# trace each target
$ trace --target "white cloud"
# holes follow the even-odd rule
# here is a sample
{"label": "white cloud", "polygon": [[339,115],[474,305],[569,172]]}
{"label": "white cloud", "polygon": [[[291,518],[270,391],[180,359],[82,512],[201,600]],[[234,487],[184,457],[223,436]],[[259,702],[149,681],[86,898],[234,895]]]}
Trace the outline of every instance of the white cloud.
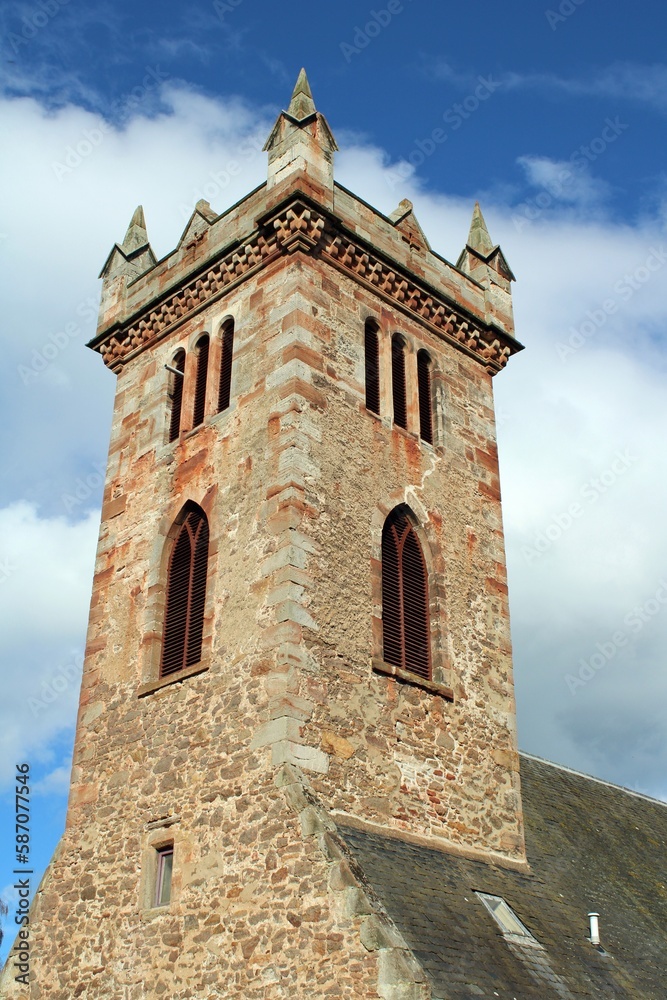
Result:
{"label": "white cloud", "polygon": [[52,742],[73,725],[78,699],[82,655],[99,519],[95,510],[73,525],[63,517],[41,517],[31,504],[18,502],[0,510],[0,550],[4,575],[0,584],[0,629],[3,651],[3,697],[0,703],[0,783],[8,782],[16,762],[28,759],[49,763],[53,756]]}
{"label": "white cloud", "polygon": [[[61,766],[59,740],[74,724],[89,601],[114,380],[97,355],[83,347],[94,333],[99,291],[95,277],[114,241],[121,239],[136,203],[143,201],[154,248],[158,256],[173,248],[198,197],[207,197],[220,212],[261,181],[265,172],[264,156],[258,152],[274,119],[248,110],[241,100],[211,101],[185,87],[168,84],[160,87],[161,115],[147,119],[140,108],[123,127],[108,126],[101,116],[72,105],[46,112],[33,98],[0,99],[0,123],[15,156],[4,158],[0,182],[13,196],[7,200],[0,253],[6,290],[0,339],[4,360],[3,419],[0,429],[5,474],[0,485],[0,582],[0,598],[3,698],[0,704],[0,752],[6,780],[15,761],[27,758],[46,766]],[[70,169],[58,177],[53,163],[64,163],[69,148],[74,151]]]}
{"label": "white cloud", "polygon": [[34,795],[41,796],[56,794],[64,796],[68,794],[70,782],[72,761],[70,757],[65,763],[57,767],[45,775],[41,780],[34,783],[32,791]]}
{"label": "white cloud", "polygon": [[[615,99],[646,104],[660,111],[667,111],[667,66],[663,63],[648,65],[626,62],[617,62],[591,73],[577,77],[562,77],[555,73],[523,73],[512,71],[494,74],[494,78],[503,88],[512,89],[534,90],[571,97],[585,96]],[[473,88],[479,78],[469,71],[459,71],[443,58],[425,65],[424,70],[437,80],[442,80],[460,90]]]}
{"label": "white cloud", "polygon": [[[667,462],[661,460],[667,416],[663,374],[667,363],[665,280],[667,272],[667,242],[661,218],[629,226],[598,217],[592,221],[563,212],[516,229],[513,207],[483,204],[493,241],[500,241],[518,278],[514,291],[517,335],[527,346],[495,380],[496,403],[503,416],[499,432],[521,746],[532,752],[657,795],[663,794],[667,755],[667,680],[660,666],[667,638],[667,612],[649,616],[638,632],[625,620],[653,598],[667,567],[667,530],[662,525],[662,508],[667,489]],[[390,198],[410,197],[435,250],[455,260],[468,230],[471,205],[422,191],[418,179],[407,179]],[[383,191],[381,158],[355,154],[354,165],[360,176],[345,176],[344,183],[376,204]],[[565,680],[619,630],[627,634],[627,642],[573,695]],[[557,537],[538,558],[527,559],[523,551],[555,523]],[[576,502],[582,511],[563,532],[555,522]],[[560,358],[558,348],[571,340],[578,346]],[[644,267],[654,249],[653,271]],[[603,304],[613,303],[613,312],[604,313]]]}
{"label": "white cloud", "polygon": [[[204,196],[219,210],[239,199],[265,175],[264,155],[258,152],[272,122],[270,114],[259,120],[240,101],[214,102],[181,87],[170,85],[161,88],[162,114],[150,120],[139,113],[121,129],[108,126],[100,116],[73,106],[47,113],[30,97],[0,102],[0,124],[16,155],[4,159],[0,181],[14,196],[7,200],[3,228],[7,235],[0,248],[6,290],[1,335],[5,373],[4,403],[14,419],[0,430],[0,440],[6,465],[13,470],[15,493],[7,495],[7,478],[0,486],[0,502],[30,496],[51,511],[64,512],[60,497],[73,489],[79,476],[88,477],[104,459],[103,442],[107,435],[115,378],[104,369],[100,358],[82,347],[94,334],[99,294],[96,277],[114,241],[121,239],[137,202],[144,202],[150,237],[158,256],[173,248],[197,199]],[[35,226],[39,227],[39,252],[36,260]],[[35,295],[35,273],[39,272],[39,295]]]}
{"label": "white cloud", "polygon": [[[667,531],[661,511],[667,488],[663,441],[667,415],[661,373],[665,368],[664,267],[650,272],[645,263],[666,238],[663,222],[648,217],[633,226],[574,214],[571,209],[597,198],[601,188],[589,176],[565,201],[565,209],[516,224],[516,212],[507,201],[482,205],[494,240],[500,241],[519,280],[515,293],[517,336],[528,346],[494,382],[502,420],[499,428],[516,664],[520,742],[529,751],[659,794],[667,768],[665,674],[661,666],[667,631],[667,614],[653,614],[636,634],[623,620],[652,598],[667,564]],[[32,99],[2,102],[3,133],[8,147],[22,153],[4,165],[3,188],[13,191],[0,250],[10,295],[2,338],[9,383],[3,402],[15,419],[2,444],[14,477],[14,499],[33,495],[41,506],[11,505],[7,491],[0,517],[14,561],[23,566],[19,596],[11,599],[13,644],[32,623],[38,631],[21,667],[31,666],[31,690],[48,681],[79,649],[84,635],[96,517],[84,513],[99,497],[95,492],[78,508],[68,511],[62,499],[104,459],[113,379],[96,356],[81,347],[95,325],[84,304],[98,292],[91,280],[114,240],[121,238],[135,204],[143,202],[154,249],[162,255],[176,245],[187,209],[203,196],[220,212],[265,178],[265,158],[255,150],[273,122],[239,101],[213,100],[171,83],[160,90],[161,113],[147,118],[138,113],[121,129],[114,128],[59,181],[51,165],[101,124],[100,116],[69,106],[47,115]],[[455,261],[467,235],[473,205],[424,190],[418,174],[408,172],[399,185],[391,175],[384,152],[358,138],[337,159],[337,179],[386,213],[409,196],[435,250]],[[48,752],[50,740],[74,719],[76,696],[68,688],[27,734],[14,728],[15,706],[25,706],[26,684],[15,681],[11,666],[0,718],[11,760],[22,738]],[[24,386],[17,371],[69,321],[81,328],[44,371]],[[573,695],[565,678],[623,627],[629,641]],[[583,512],[533,561],[521,551],[577,501]],[[629,449],[633,461],[594,502],[581,496],[585,486],[611,469],[617,453]],[[524,157],[531,181],[549,190],[559,163]],[[564,357],[557,348],[574,342],[578,346]],[[35,231],[39,232],[39,263],[35,259]],[[37,265],[40,295],[33,293]]]}
{"label": "white cloud", "polygon": [[609,193],[609,185],[600,179],[592,176],[588,167],[584,165],[576,167],[569,161],[560,161],[542,157],[523,155],[517,161],[524,171],[528,181],[533,187],[543,189],[557,201],[574,204],[579,208],[595,204]]}
{"label": "white cloud", "polygon": [[538,89],[563,93],[568,96],[593,96],[647,104],[661,111],[667,110],[667,66],[663,64],[645,65],[626,63],[617,63],[586,77],[574,78],[566,78],[553,74],[530,74],[510,73],[505,75],[503,82],[506,86],[519,89]]}
{"label": "white cloud", "polygon": [[[667,566],[667,533],[662,526],[662,502],[667,490],[667,464],[661,458],[667,412],[664,390],[666,304],[663,296],[665,264],[646,276],[641,269],[653,247],[663,248],[664,231],[659,222],[636,227],[554,220],[523,230],[518,239],[508,233],[512,266],[520,277],[515,296],[518,334],[528,347],[496,381],[497,401],[511,414],[499,430],[521,744],[530,750],[658,795],[663,789],[667,750],[667,681],[660,666],[667,636],[667,614],[649,615],[639,632],[627,623],[634,610],[653,600]],[[598,655],[592,678],[571,692],[566,675],[576,675],[619,632],[624,642],[601,666]],[[581,345],[560,360],[558,346],[573,342]],[[626,283],[638,274],[647,279],[634,290]],[[613,303],[615,311],[607,316],[602,304]],[[540,540],[544,551],[535,555]]]}
{"label": "white cloud", "polygon": [[73,526],[63,517],[42,519],[33,506],[24,502],[18,502],[0,510],[0,546],[6,574],[2,592],[2,633],[5,641],[16,642],[29,635],[32,639],[67,638],[80,623],[80,616],[75,609],[80,607],[82,598],[88,598],[92,581],[92,557],[97,539],[99,518],[95,511]]}

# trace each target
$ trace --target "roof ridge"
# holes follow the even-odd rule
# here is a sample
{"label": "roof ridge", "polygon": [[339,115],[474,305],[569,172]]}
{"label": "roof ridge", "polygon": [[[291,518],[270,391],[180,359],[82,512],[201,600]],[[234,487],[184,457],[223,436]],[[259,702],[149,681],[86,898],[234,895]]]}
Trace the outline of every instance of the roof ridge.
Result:
{"label": "roof ridge", "polygon": [[575,769],[562,764],[557,763],[530,753],[520,750],[518,755],[547,765],[568,773],[582,777],[599,784],[622,791],[631,796],[639,798],[667,808],[667,801],[636,791],[625,786],[614,783]]}

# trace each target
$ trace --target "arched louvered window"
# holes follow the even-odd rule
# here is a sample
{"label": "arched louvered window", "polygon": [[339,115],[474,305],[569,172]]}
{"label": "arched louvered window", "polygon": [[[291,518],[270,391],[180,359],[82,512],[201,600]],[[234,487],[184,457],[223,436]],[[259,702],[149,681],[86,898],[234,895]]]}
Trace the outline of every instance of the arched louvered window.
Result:
{"label": "arched louvered window", "polygon": [[222,344],[218,398],[218,413],[229,407],[231,395],[231,385],[233,350],[234,330],[234,323],[233,319],[227,319],[223,325],[221,334]]}
{"label": "arched louvered window", "polygon": [[393,420],[395,424],[403,428],[407,428],[406,380],[405,375],[405,342],[399,334],[394,334],[392,338],[392,384],[393,406]]}
{"label": "arched louvered window", "polygon": [[170,554],[167,575],[166,600],[160,675],[166,676],[199,662],[201,658],[208,555],[209,532],[206,514],[196,504],[188,503],[185,510],[185,516],[174,540]]}
{"label": "arched louvered window", "polygon": [[365,403],[367,409],[377,414],[380,414],[380,383],[378,325],[371,319],[367,319],[365,326]]}
{"label": "arched louvered window", "polygon": [[385,521],[382,538],[382,599],[383,659],[394,666],[411,671],[424,678],[431,678],[427,571],[420,543],[412,527],[404,506],[395,509]]}
{"label": "arched louvered window", "polygon": [[182,374],[170,373],[171,380],[169,394],[170,404],[169,442],[173,441],[178,438],[180,430],[185,364],[186,355],[184,350],[180,350],[176,355],[172,362],[171,367]]}
{"label": "arched louvered window", "polygon": [[208,335],[204,335],[198,341],[195,348],[197,361],[196,370],[195,395],[193,409],[193,428],[198,426],[203,422],[205,414],[206,394],[209,350],[209,339]]}
{"label": "arched louvered window", "polygon": [[423,349],[417,353],[418,385],[419,411],[420,421],[420,438],[428,443],[433,443],[432,412],[431,376],[431,360],[429,354]]}

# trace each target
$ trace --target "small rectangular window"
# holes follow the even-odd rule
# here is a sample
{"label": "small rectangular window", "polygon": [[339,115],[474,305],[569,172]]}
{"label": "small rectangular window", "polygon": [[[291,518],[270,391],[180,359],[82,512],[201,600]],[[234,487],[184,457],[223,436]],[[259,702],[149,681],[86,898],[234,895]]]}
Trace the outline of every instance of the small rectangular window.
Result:
{"label": "small rectangular window", "polygon": [[157,850],[157,864],[154,901],[154,906],[165,906],[169,904],[171,896],[171,888],[173,865],[173,845],[169,845]]}

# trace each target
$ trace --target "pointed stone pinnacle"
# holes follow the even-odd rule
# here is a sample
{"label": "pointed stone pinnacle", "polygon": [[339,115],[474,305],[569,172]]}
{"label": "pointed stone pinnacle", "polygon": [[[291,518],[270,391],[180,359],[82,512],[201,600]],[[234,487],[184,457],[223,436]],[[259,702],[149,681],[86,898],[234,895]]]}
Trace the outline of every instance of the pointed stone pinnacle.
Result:
{"label": "pointed stone pinnacle", "polygon": [[496,247],[492,242],[478,201],[474,207],[470,230],[467,242],[467,245],[484,257],[488,257]]}
{"label": "pointed stone pinnacle", "polygon": [[290,115],[298,121],[303,119],[316,112],[315,106],[309,84],[305,69],[303,67],[299,74],[294,88],[289,106],[287,110]]}
{"label": "pointed stone pinnacle", "polygon": [[139,205],[134,212],[122,244],[124,250],[132,250],[144,245],[148,242],[143,207]]}
{"label": "pointed stone pinnacle", "polygon": [[135,210],[131,220],[130,226],[137,225],[144,229],[146,228],[143,207],[141,204]]}

